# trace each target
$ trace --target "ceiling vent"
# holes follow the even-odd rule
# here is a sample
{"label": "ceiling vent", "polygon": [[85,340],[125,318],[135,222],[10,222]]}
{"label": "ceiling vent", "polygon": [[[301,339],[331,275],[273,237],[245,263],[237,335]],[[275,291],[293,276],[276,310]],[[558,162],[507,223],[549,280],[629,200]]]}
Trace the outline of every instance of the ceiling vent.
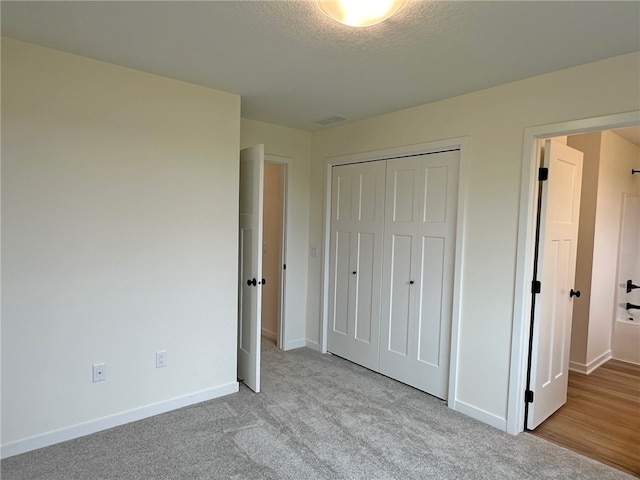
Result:
{"label": "ceiling vent", "polygon": [[337,115],[335,115],[322,119],[310,121],[313,123],[324,126],[340,122],[347,120],[347,118],[343,116]]}

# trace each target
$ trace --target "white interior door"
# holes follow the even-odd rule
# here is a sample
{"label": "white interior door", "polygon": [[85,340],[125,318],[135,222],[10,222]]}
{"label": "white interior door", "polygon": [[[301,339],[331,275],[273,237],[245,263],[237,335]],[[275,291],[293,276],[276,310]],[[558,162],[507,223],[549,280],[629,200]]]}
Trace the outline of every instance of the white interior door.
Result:
{"label": "white interior door", "polygon": [[381,320],[380,372],[446,400],[448,385],[457,207],[459,151],[450,151],[387,161],[386,188],[382,311]]}
{"label": "white interior door", "polygon": [[583,153],[557,142],[547,140],[545,146],[544,167],[548,168],[548,180],[543,183],[541,198],[537,277],[541,284],[540,294],[536,294],[533,327],[530,388],[535,396],[529,406],[527,418],[527,428],[533,430],[566,402],[567,395],[569,356],[573,303],[577,297],[573,295],[575,275],[583,157]]}
{"label": "white interior door", "polygon": [[328,348],[330,352],[374,370],[378,369],[378,357],[381,277],[382,273],[382,249],[384,218],[384,187],[385,161],[374,162],[332,167],[332,203],[331,224],[329,313]]}
{"label": "white interior door", "polygon": [[261,319],[262,273],[262,248],[264,157],[264,145],[257,145],[240,151],[239,246],[239,295],[238,316],[239,320],[238,331],[238,378],[257,394],[260,390]]}

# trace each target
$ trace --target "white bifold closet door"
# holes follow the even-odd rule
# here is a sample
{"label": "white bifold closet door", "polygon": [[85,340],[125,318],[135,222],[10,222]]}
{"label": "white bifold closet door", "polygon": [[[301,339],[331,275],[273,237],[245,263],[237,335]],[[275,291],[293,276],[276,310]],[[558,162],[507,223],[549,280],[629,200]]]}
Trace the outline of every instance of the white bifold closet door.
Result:
{"label": "white bifold closet door", "polygon": [[457,205],[457,191],[459,160],[459,150],[387,161],[382,310],[381,317],[380,372],[443,399],[447,398],[449,366]]}
{"label": "white bifold closet door", "polygon": [[448,383],[458,185],[459,150],[335,167],[332,173],[332,191],[328,351],[411,385],[441,398],[446,398]]}
{"label": "white bifold closet door", "polygon": [[330,352],[374,370],[378,368],[380,297],[382,274],[382,250],[384,219],[384,194],[385,162],[372,162],[360,164],[337,166],[332,169],[332,198],[330,254],[330,274],[328,348]]}

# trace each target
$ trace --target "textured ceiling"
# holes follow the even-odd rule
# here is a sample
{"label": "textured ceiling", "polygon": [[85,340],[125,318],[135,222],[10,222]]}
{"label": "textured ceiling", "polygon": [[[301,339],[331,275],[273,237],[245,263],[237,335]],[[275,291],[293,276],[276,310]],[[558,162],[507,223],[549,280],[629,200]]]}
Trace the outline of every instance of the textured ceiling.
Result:
{"label": "textured ceiling", "polygon": [[217,1],[59,2],[1,1],[2,34],[9,37],[242,95],[242,117],[308,130],[324,128],[312,121],[338,115],[354,120],[430,102],[601,59],[640,50],[640,2],[553,1],[513,2],[412,1],[399,15],[382,24],[364,29],[353,29],[334,23],[322,15],[311,1]]}

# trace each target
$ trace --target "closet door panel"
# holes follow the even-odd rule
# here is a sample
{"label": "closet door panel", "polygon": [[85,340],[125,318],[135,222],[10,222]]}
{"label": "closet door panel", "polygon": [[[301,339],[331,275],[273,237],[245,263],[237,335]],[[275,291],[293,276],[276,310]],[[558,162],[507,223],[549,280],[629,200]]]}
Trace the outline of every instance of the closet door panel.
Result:
{"label": "closet door panel", "polygon": [[452,312],[454,259],[456,233],[458,186],[459,151],[450,151],[418,157],[419,164],[416,175],[425,180],[421,187],[421,195],[424,200],[420,214],[421,221],[417,223],[417,235],[421,240],[421,248],[420,263],[415,267],[421,279],[418,313],[416,317],[416,348],[413,352],[412,377],[411,385],[443,399],[447,399],[450,356],[450,343]]}
{"label": "closet door panel", "polygon": [[357,218],[358,222],[376,222],[376,219],[383,214],[381,205],[377,200],[377,196],[383,194],[380,190],[382,186],[378,181],[377,169],[373,169],[372,171],[362,172],[358,175],[358,179],[357,192],[358,192],[356,208],[357,208]]}
{"label": "closet door panel", "polygon": [[416,240],[416,223],[418,219],[420,198],[418,190],[420,179],[416,177],[415,159],[411,158],[387,160],[385,219],[385,243],[383,267],[383,287],[381,325],[380,371],[386,375],[406,383],[411,383],[411,353],[414,342],[414,315],[413,298],[416,285],[413,275],[415,259],[419,252]]}
{"label": "closet door panel", "polygon": [[389,272],[391,279],[390,286],[389,301],[388,341],[386,348],[391,352],[404,356],[409,355],[409,339],[410,305],[410,287],[411,265],[412,237],[404,235],[394,235],[391,240],[391,257],[389,265]]}
{"label": "closet door panel", "polygon": [[446,221],[448,184],[447,181],[449,168],[445,166],[436,166],[421,169],[424,176],[424,187],[423,194],[424,202],[422,210],[423,213],[422,218],[423,223],[442,223]]}
{"label": "closet door panel", "polygon": [[383,161],[332,167],[332,200],[330,270],[330,317],[328,336],[328,348],[331,352],[372,369],[377,369],[378,361],[380,302],[384,216],[384,184],[385,166]]}
{"label": "closet door panel", "polygon": [[357,249],[356,282],[356,311],[354,316],[355,320],[355,338],[360,341],[371,344],[372,323],[374,311],[374,303],[377,297],[374,287],[375,281],[374,275],[375,253],[375,235],[364,233],[358,235]]}
{"label": "closet door panel", "polygon": [[[409,224],[414,222],[415,194],[414,188],[415,184],[415,169],[406,167],[411,167],[410,162],[403,161],[404,168],[392,168],[390,172],[391,176],[391,181],[387,181],[387,185],[391,187],[391,191],[387,193],[388,200],[392,202],[388,207],[388,217],[392,223],[404,223]],[[396,165],[398,161],[388,161]]]}
{"label": "closet door panel", "polygon": [[[457,213],[457,187],[459,152],[453,151],[387,161],[387,204],[385,222],[385,240],[393,240],[403,236],[405,240],[401,249],[386,243],[383,277],[383,311],[381,319],[384,340],[380,354],[380,371],[390,376],[441,398],[446,398],[448,384],[455,236]],[[401,250],[410,263],[399,269],[393,257]],[[406,296],[397,295],[403,280],[409,283]],[[400,309],[398,298],[407,299]],[[407,342],[399,342],[400,338],[406,338]]]}
{"label": "closet door panel", "polygon": [[349,337],[349,359],[370,369],[377,370],[379,355],[380,302],[382,269],[384,214],[385,162],[370,162],[349,166],[358,172],[356,178],[353,228],[354,234],[352,242],[353,255],[352,284],[351,294],[353,313],[350,317],[353,321]]}
{"label": "closet door panel", "polygon": [[440,362],[440,352],[441,348],[440,341],[441,325],[444,319],[442,310],[444,255],[444,238],[422,237],[421,274],[420,307],[418,317],[418,330],[417,361],[437,367]]}
{"label": "closet door panel", "polygon": [[333,183],[334,187],[334,193],[332,201],[332,221],[344,222],[348,222],[352,219],[353,201],[353,197],[352,193],[354,179],[350,172],[336,172]]}
{"label": "closet door panel", "polygon": [[328,325],[328,349],[335,354],[346,357],[347,353],[348,311],[349,298],[348,289],[350,278],[349,263],[351,244],[351,232],[334,231],[331,238],[330,263],[330,279]]}
{"label": "closet door panel", "polygon": [[332,325],[334,332],[344,335],[348,334],[348,308],[349,300],[348,296],[350,276],[349,273],[349,261],[351,254],[351,234],[348,232],[336,232],[335,237],[335,247],[334,270],[335,274],[334,283],[335,287],[332,291],[334,298],[333,318]]}
{"label": "closet door panel", "polygon": [[328,350],[340,356],[347,357],[348,352],[349,300],[350,265],[351,259],[352,231],[351,224],[354,200],[354,173],[348,169],[334,169],[332,179],[331,227],[330,248],[330,278],[328,332]]}

